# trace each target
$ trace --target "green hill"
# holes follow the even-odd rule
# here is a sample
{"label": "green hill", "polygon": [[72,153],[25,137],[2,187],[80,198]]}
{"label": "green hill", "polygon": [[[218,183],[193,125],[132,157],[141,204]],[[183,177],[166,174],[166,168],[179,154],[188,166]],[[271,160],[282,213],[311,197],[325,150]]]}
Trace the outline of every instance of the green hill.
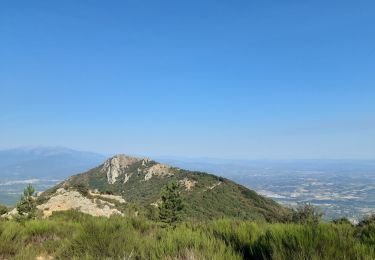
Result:
{"label": "green hill", "polygon": [[[123,155],[117,155],[107,160],[103,164],[84,173],[70,177],[66,181],[47,191],[42,195],[39,201],[44,202],[54,196],[59,189],[72,190],[78,190],[93,201],[97,199],[108,203],[108,207],[114,207],[122,212],[128,212],[131,207],[136,214],[143,213],[148,214],[151,218],[156,210],[160,201],[160,192],[163,186],[172,180],[176,181],[180,184],[181,196],[185,205],[183,215],[184,219],[213,219],[223,217],[230,217],[255,220],[262,219],[269,221],[280,221],[285,219],[290,211],[272,200],[259,195],[255,192],[224,178],[205,173],[185,170],[158,163],[151,160],[131,157]],[[127,203],[119,203],[119,198],[123,198]],[[65,204],[59,208],[66,208]],[[65,193],[60,196],[67,196]]]}

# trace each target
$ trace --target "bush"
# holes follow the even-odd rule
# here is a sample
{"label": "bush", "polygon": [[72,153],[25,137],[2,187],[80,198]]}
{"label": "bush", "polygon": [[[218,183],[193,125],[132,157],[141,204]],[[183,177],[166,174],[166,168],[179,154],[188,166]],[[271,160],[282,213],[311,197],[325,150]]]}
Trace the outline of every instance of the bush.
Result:
{"label": "bush", "polygon": [[292,217],[292,221],[295,223],[304,224],[310,224],[317,225],[321,220],[323,213],[319,212],[317,208],[312,205],[308,203],[298,207],[293,213]]}
{"label": "bush", "polygon": [[73,185],[73,188],[83,195],[84,196],[88,196],[89,192],[88,186],[84,184],[80,183]]}
{"label": "bush", "polygon": [[4,205],[0,204],[0,216],[6,214],[8,212],[8,208]]}
{"label": "bush", "polygon": [[114,192],[112,190],[106,189],[108,190],[105,190],[104,194],[109,195],[114,195]]}
{"label": "bush", "polygon": [[362,220],[358,225],[357,227],[356,234],[357,236],[360,240],[362,242],[369,245],[375,245],[375,215],[370,215]]}
{"label": "bush", "polygon": [[366,217],[358,223],[359,228],[360,227],[364,227],[367,226],[371,224],[375,224],[375,214],[371,214],[373,215],[370,215]]}
{"label": "bush", "polygon": [[330,222],[337,225],[352,225],[352,223],[348,220],[350,219],[344,218],[337,218],[339,219],[335,219]]}

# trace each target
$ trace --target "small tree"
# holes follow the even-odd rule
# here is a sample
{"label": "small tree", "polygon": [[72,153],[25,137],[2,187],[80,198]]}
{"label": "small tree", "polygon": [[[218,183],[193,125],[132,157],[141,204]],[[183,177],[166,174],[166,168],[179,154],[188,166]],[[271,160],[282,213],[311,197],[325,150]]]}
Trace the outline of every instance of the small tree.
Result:
{"label": "small tree", "polygon": [[162,189],[161,198],[161,203],[159,207],[159,218],[162,222],[172,225],[170,224],[175,224],[180,218],[180,214],[183,208],[182,200],[181,200],[180,196],[180,192],[178,183],[175,181],[171,181]]}
{"label": "small tree", "polygon": [[294,211],[293,216],[292,218],[293,222],[304,224],[317,224],[319,223],[321,219],[323,214],[319,211],[318,212],[317,208],[312,205],[308,203],[298,207],[296,211]]}
{"label": "small tree", "polygon": [[33,197],[35,190],[30,183],[24,190],[20,200],[17,204],[17,210],[19,215],[23,218],[31,219],[36,217],[36,211],[37,211],[35,198]]}

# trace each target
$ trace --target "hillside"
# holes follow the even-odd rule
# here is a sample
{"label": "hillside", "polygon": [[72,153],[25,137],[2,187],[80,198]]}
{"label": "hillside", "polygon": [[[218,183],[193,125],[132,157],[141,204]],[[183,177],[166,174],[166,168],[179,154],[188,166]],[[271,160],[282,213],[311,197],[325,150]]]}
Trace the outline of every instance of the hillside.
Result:
{"label": "hillside", "polygon": [[93,215],[102,216],[108,216],[114,214],[134,214],[146,214],[152,219],[160,202],[160,192],[163,186],[172,180],[176,180],[181,186],[181,193],[185,206],[183,217],[187,219],[211,219],[223,217],[232,217],[242,219],[264,219],[268,221],[279,221],[284,219],[290,211],[271,200],[259,195],[255,192],[224,178],[205,173],[185,170],[158,163],[146,158],[138,158],[122,155],[118,155],[109,159],[99,166],[84,173],[73,176],[42,194],[39,199],[39,208],[43,211],[45,216],[49,216],[54,211],[69,209],[79,209],[83,212]]}

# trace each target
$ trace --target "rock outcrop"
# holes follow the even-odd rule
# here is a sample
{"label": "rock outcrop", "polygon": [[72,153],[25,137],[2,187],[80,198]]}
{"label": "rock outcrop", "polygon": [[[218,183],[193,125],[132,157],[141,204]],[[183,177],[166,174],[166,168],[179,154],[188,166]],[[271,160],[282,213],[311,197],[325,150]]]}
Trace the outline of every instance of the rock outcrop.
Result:
{"label": "rock outcrop", "polygon": [[113,195],[107,194],[102,194],[97,192],[99,191],[89,191],[89,194],[92,196],[104,199],[107,199],[116,201],[120,203],[126,203],[125,199],[120,196]]}
{"label": "rock outcrop", "polygon": [[18,211],[17,208],[13,208],[12,210],[7,213],[0,216],[2,218],[7,219],[11,220],[9,219],[14,219],[14,217],[18,215]]}
{"label": "rock outcrop", "polygon": [[180,179],[179,184],[182,185],[185,189],[185,190],[189,191],[194,187],[197,182],[198,181],[191,180],[187,178],[185,178],[181,180]]}
{"label": "rock outcrop", "polygon": [[131,165],[141,160],[138,158],[128,156],[124,155],[117,155],[105,161],[105,162],[101,171],[107,174],[107,180],[109,184],[114,184],[117,180],[117,179],[124,171],[126,169]]}
{"label": "rock outcrop", "polygon": [[100,199],[90,199],[84,196],[77,191],[73,190],[68,190],[61,188],[56,191],[56,193],[45,203],[36,207],[43,212],[43,216],[46,218],[52,215],[52,213],[58,211],[75,210],[79,210],[80,212],[88,214],[94,216],[100,216],[109,217],[113,215],[123,215],[120,211],[115,208],[113,208],[114,204],[105,201]]}
{"label": "rock outcrop", "polygon": [[217,187],[221,185],[223,182],[220,181],[216,183],[211,186],[207,187],[204,191],[212,190]]}
{"label": "rock outcrop", "polygon": [[168,177],[173,176],[173,173],[170,172],[170,166],[163,164],[156,164],[146,170],[146,172],[144,180],[146,181],[150,180],[153,176],[164,177]]}

